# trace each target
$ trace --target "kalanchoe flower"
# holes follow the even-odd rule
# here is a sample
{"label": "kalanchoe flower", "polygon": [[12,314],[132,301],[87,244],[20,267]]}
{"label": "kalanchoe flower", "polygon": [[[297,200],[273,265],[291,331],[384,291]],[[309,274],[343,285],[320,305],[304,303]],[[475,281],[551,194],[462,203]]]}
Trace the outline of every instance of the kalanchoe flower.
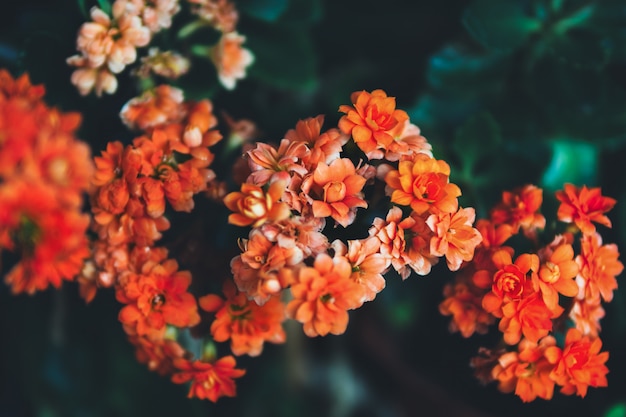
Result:
{"label": "kalanchoe flower", "polygon": [[616,203],[616,200],[609,197],[601,196],[601,188],[587,188],[585,185],[579,188],[571,184],[565,184],[564,190],[556,192],[556,197],[561,203],[558,209],[557,216],[559,220],[568,223],[575,223],[578,228],[586,235],[595,233],[595,227],[592,222],[598,223],[611,228],[611,222],[605,213],[611,210]]}
{"label": "kalanchoe flower", "polygon": [[445,161],[433,159],[424,154],[415,154],[411,161],[400,161],[397,170],[392,170],[384,177],[387,184],[387,191],[391,196],[391,201],[402,206],[410,206],[412,210],[421,215],[426,212],[435,213],[441,212],[448,213],[453,213],[457,211],[458,207],[457,197],[461,195],[460,187],[449,182],[450,168]]}
{"label": "kalanchoe flower", "polygon": [[254,56],[249,50],[242,47],[246,38],[236,32],[223,33],[218,43],[211,49],[210,58],[217,70],[220,83],[228,90],[234,90],[237,80],[246,78],[246,70],[254,61]]}
{"label": "kalanchoe flower", "polygon": [[498,362],[492,371],[492,378],[498,382],[498,389],[503,392],[514,392],[524,402],[531,402],[537,397],[548,400],[553,397],[555,382],[550,376],[555,366],[546,359],[545,355],[546,349],[555,347],[557,341],[551,336],[546,336],[537,343],[524,338],[519,344],[517,352],[513,351],[504,353],[498,358]]}
{"label": "kalanchoe flower", "polygon": [[337,335],[345,332],[348,322],[348,310],[357,308],[364,302],[364,292],[362,286],[351,279],[352,269],[349,261],[344,256],[337,256],[333,258],[326,254],[321,254],[316,257],[312,267],[304,267],[299,270],[294,282],[291,287],[293,298],[286,307],[288,316],[302,323],[305,334],[311,337],[318,336],[323,336],[329,333]]}
{"label": "kalanchoe flower", "polygon": [[382,158],[381,150],[386,150],[394,141],[391,131],[398,125],[409,119],[405,111],[396,109],[395,97],[388,97],[384,91],[379,89],[369,93],[365,91],[351,93],[351,100],[354,106],[340,105],[339,111],[346,114],[339,120],[339,127],[343,133],[351,135],[354,141],[369,159]]}
{"label": "kalanchoe flower", "polygon": [[555,366],[549,376],[561,387],[560,392],[566,395],[576,394],[581,397],[585,397],[589,387],[604,387],[608,385],[606,377],[608,370],[605,364],[609,357],[609,352],[600,352],[603,342],[598,338],[592,338],[583,335],[576,329],[569,329],[565,339],[565,345],[563,349],[556,346],[546,349],[545,354],[549,362]]}
{"label": "kalanchoe flower", "polygon": [[225,356],[213,362],[209,362],[197,360],[193,361],[183,358],[178,358],[173,361],[175,370],[171,378],[173,382],[179,384],[191,382],[190,389],[188,395],[189,398],[207,399],[215,403],[221,396],[234,397],[236,394],[236,387],[234,379],[239,378],[245,374],[245,370],[235,368],[236,364],[234,357],[230,356]]}
{"label": "kalanchoe flower", "polygon": [[495,206],[490,212],[491,220],[497,225],[502,224],[506,224],[510,225],[516,234],[520,227],[528,237],[535,236],[537,229],[544,229],[546,222],[545,217],[539,212],[543,199],[543,194],[542,189],[530,184],[517,188],[512,191],[504,191],[502,194],[502,201]]}
{"label": "kalanchoe flower", "polygon": [[307,196],[307,200],[311,205],[314,217],[331,217],[345,228],[354,221],[357,208],[367,208],[367,202],[363,199],[362,189],[367,179],[356,173],[356,169],[350,159],[342,158],[334,161],[329,165],[320,162],[312,175],[305,177],[302,184],[302,192]]}
{"label": "kalanchoe flower", "polygon": [[251,184],[245,183],[241,185],[241,191],[229,193],[224,199],[224,205],[235,213],[229,215],[229,223],[239,226],[246,226],[250,225],[257,227],[268,221],[278,222],[287,218],[291,215],[288,205],[279,201],[285,188],[285,182],[281,181],[277,181],[269,185],[267,193],[260,187]]}
{"label": "kalanchoe flower", "polygon": [[232,353],[237,355],[247,354],[251,356],[257,356],[261,354],[264,342],[281,343],[285,342],[286,336],[281,324],[285,320],[284,306],[281,302],[279,296],[274,296],[262,305],[258,305],[255,301],[248,299],[245,293],[237,291],[232,281],[227,281],[222,288],[226,299],[213,294],[205,295],[199,299],[200,308],[209,312],[215,312],[215,318],[211,325],[211,333],[215,341],[224,342],[230,339]]}

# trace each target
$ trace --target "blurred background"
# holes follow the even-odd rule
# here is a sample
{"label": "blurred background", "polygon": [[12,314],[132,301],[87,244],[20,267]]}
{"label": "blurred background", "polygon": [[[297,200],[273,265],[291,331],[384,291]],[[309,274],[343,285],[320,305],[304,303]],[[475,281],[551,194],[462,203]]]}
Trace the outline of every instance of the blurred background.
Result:
{"label": "blurred background", "polygon": [[[299,119],[326,114],[326,129],[339,121],[338,105],[348,104],[351,91],[382,88],[397,101],[432,144],[436,158],[448,161],[452,168],[451,180],[462,188],[461,206],[474,206],[482,218],[506,189],[533,182],[544,189],[543,215],[553,221],[557,203],[552,193],[566,182],[602,187],[603,194],[619,200],[611,214],[613,229],[602,231],[605,243],[617,243],[623,253],[626,243],[626,6],[622,0],[453,0],[441,1],[391,0],[235,0],[240,13],[239,29],[257,60],[233,92],[219,88],[213,67],[199,62],[179,83],[188,98],[211,97],[218,112],[254,121],[262,133],[259,140],[277,142]],[[556,394],[553,400],[524,404],[512,394],[500,394],[495,385],[482,386],[474,377],[469,362],[480,346],[494,346],[498,333],[465,339],[448,331],[449,318],[438,314],[444,285],[454,277],[441,263],[427,277],[412,276],[404,282],[390,274],[386,288],[374,301],[353,312],[345,335],[308,339],[298,323],[287,323],[288,344],[266,346],[261,357],[237,359],[248,375],[239,380],[237,398],[223,398],[217,403],[186,399],[187,387],[175,385],[139,364],[116,317],[120,308],[112,291],[101,290],[91,304],[85,305],[73,283],[32,296],[11,296],[7,286],[0,285],[0,417],[208,416],[277,417],[289,416],[366,417],[444,416],[509,417],[560,415],[626,417],[626,293],[618,289],[602,320],[604,350],[609,350],[609,388],[591,389],[585,399]],[[119,121],[119,108],[138,93],[126,71],[115,96],[81,97],[70,83],[71,71],[64,60],[75,53],[76,33],[96,0],[24,0],[4,3],[0,15],[0,65],[16,75],[28,71],[34,83],[45,83],[47,104],[84,114],[79,136],[98,154],[110,140],[130,141],[134,136]],[[227,261],[237,249],[233,237],[242,231],[217,223],[227,215],[222,209],[198,197],[194,213],[171,216],[173,226],[163,241],[194,279],[216,289],[228,270]],[[228,176],[228,161],[216,161],[217,175]],[[207,34],[199,33],[187,41],[192,43]]]}

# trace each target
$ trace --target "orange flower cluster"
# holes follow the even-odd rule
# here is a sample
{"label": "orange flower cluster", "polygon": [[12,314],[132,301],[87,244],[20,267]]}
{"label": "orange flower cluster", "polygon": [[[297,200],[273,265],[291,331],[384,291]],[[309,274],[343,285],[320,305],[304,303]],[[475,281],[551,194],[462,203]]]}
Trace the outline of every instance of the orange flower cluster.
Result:
{"label": "orange flower cluster", "polygon": [[234,359],[205,357],[196,360],[177,340],[178,329],[199,325],[201,319],[196,298],[189,290],[192,278],[188,271],[180,271],[176,261],[168,258],[168,250],[154,245],[170,224],[165,215],[167,202],[176,211],[191,211],[194,207],[194,195],[207,190],[216,177],[209,167],[215,158],[209,147],[221,141],[222,135],[214,129],[217,123],[210,100],[194,102],[184,100],[182,91],[164,84],[128,102],[121,111],[121,119],[131,129],[141,130],[141,134],[126,146],[119,142],[110,142],[100,156],[95,158],[96,169],[91,194],[93,221],[92,228],[99,238],[94,243],[91,270],[81,278],[81,293],[88,302],[94,297],[98,287],[115,287],[117,300],[123,304],[119,318],[130,341],[136,347],[137,359],[159,373],[172,375],[172,382],[181,383],[193,380],[190,395],[215,401],[221,395],[234,395],[233,378],[243,375],[243,371],[234,369]]}
{"label": "orange flower cluster", "polygon": [[[602,245],[602,239],[591,220],[610,227],[610,222],[605,214],[615,204],[615,200],[602,196],[599,188],[587,189],[567,184],[564,191],[557,191],[556,196],[561,203],[556,218],[568,225],[568,230],[580,230],[579,255],[575,253],[575,236],[570,232],[559,233],[550,243],[540,246],[539,235],[547,221],[539,212],[543,198],[541,189],[531,184],[503,194],[502,200],[492,209],[490,219],[478,221],[477,226],[483,237],[482,243],[477,247],[474,260],[456,276],[455,284],[448,284],[444,290],[445,299],[440,305],[441,314],[452,316],[450,328],[469,338],[474,332],[486,333],[489,325],[497,321],[505,344],[518,347],[516,351],[483,351],[484,355],[473,360],[477,373],[484,381],[497,381],[502,392],[515,392],[525,403],[538,398],[551,399],[556,385],[563,394],[585,396],[588,388],[606,386],[608,352],[600,352],[602,343],[599,338],[600,320],[605,314],[600,301],[609,302],[617,285],[616,276],[623,271],[616,245]],[[524,253],[514,256],[514,247],[504,245],[508,239],[521,231],[538,249],[533,253]],[[557,346],[558,335],[563,335],[564,345]]]}
{"label": "orange flower cluster", "polygon": [[64,113],[46,106],[42,99],[45,92],[44,86],[33,86],[27,74],[15,79],[5,70],[0,70],[0,249],[15,252],[20,261],[5,275],[5,282],[10,285],[13,293],[33,293],[51,286],[59,288],[64,280],[73,280],[80,272],[89,253],[86,231],[89,224],[89,217],[81,212],[84,194],[88,189],[93,169],[88,146],[75,138],[75,132],[82,118],[76,113]]}
{"label": "orange flower cluster", "polygon": [[[405,112],[395,109],[395,100],[379,89],[371,93],[357,92],[352,95],[357,110],[342,105],[339,110],[348,113],[337,126],[323,131],[323,115],[299,121],[294,129],[288,131],[277,147],[261,142],[247,152],[249,174],[239,190],[226,195],[224,202],[233,213],[228,219],[231,224],[252,227],[247,239],[241,240],[242,253],[231,261],[231,268],[238,291],[263,307],[285,290],[290,290],[291,298],[285,309],[287,317],[302,322],[305,334],[312,336],[345,333],[349,316],[348,312],[373,299],[385,286],[384,274],[392,267],[405,279],[414,271],[425,276],[440,257],[446,257],[449,268],[455,270],[473,257],[474,249],[483,238],[472,226],[475,217],[473,208],[459,209],[457,199],[461,189],[448,181],[450,170],[446,163],[432,158],[431,147],[416,126],[410,124]],[[324,232],[328,219],[345,228],[355,223],[358,208],[369,208],[364,196],[365,184],[382,183],[383,177],[387,185],[387,194],[394,205],[385,219],[376,218],[367,238],[329,242]],[[345,145],[351,140],[364,151],[370,163],[362,161],[357,164],[343,154]],[[259,332],[256,343],[265,339]],[[235,313],[229,313],[230,321],[235,320]]]}

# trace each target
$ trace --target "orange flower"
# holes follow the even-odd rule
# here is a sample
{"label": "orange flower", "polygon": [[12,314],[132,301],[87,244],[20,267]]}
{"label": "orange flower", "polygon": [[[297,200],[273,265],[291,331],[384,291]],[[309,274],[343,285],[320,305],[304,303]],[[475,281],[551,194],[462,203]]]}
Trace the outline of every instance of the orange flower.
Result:
{"label": "orange flower", "polygon": [[238,12],[233,3],[229,0],[188,0],[194,6],[192,12],[196,14],[202,19],[206,21],[216,29],[224,33],[228,33],[234,31],[236,27],[238,19]]}
{"label": "orange flower", "polygon": [[537,228],[542,230],[545,226],[545,217],[538,212],[542,204],[542,189],[532,185],[525,185],[525,186],[517,188],[512,191],[504,191],[502,195],[502,201],[495,206],[491,211],[491,219],[496,225],[503,224],[509,224],[513,229],[514,234],[521,228],[527,236],[533,236]]}
{"label": "orange flower", "polygon": [[537,397],[548,400],[553,397],[555,382],[549,377],[554,367],[545,357],[544,353],[547,349],[556,345],[556,340],[551,336],[545,336],[538,344],[527,339],[523,339],[519,344],[517,352],[508,352],[501,355],[496,366],[492,369],[492,377],[499,382],[499,390],[503,392],[514,392],[524,402],[534,401]]}
{"label": "orange flower", "polygon": [[247,181],[256,185],[261,186],[271,181],[276,174],[282,172],[286,172],[292,175],[295,173],[301,176],[307,175],[308,171],[302,164],[302,160],[308,153],[308,149],[303,143],[297,142],[290,142],[283,138],[278,149],[276,149],[272,146],[264,143],[258,142],[255,149],[250,150],[246,154],[249,159],[249,166],[252,172]]}
{"label": "orange flower", "polygon": [[281,181],[277,181],[269,185],[267,193],[260,187],[247,183],[241,184],[241,192],[234,192],[230,193],[224,197],[224,205],[235,213],[229,215],[228,222],[238,226],[247,226],[258,227],[267,221],[278,222],[289,217],[291,213],[288,204],[279,201],[285,189],[285,182]]}
{"label": "orange flower", "polygon": [[209,312],[215,312],[215,318],[211,325],[211,333],[215,341],[224,342],[230,339],[232,353],[238,356],[244,354],[257,357],[262,351],[264,342],[281,343],[285,341],[286,336],[281,324],[285,318],[284,307],[278,296],[272,297],[260,307],[254,300],[248,300],[245,293],[237,291],[232,281],[227,281],[224,285],[223,290],[226,300],[214,294],[210,294],[200,298],[199,303],[202,309]]}
{"label": "orange flower", "polygon": [[555,367],[551,374],[551,378],[561,387],[560,392],[566,395],[576,394],[581,397],[585,397],[589,386],[594,387],[604,387],[608,385],[606,377],[608,370],[605,364],[609,357],[609,352],[600,352],[602,345],[601,339],[582,335],[578,329],[570,328],[567,333],[565,340],[565,347],[561,349],[555,346],[548,348],[545,353],[547,358]]}
{"label": "orange flower", "polygon": [[393,136],[394,140],[389,145],[384,155],[384,159],[394,162],[402,159],[407,160],[412,159],[413,154],[421,153],[433,158],[432,147],[425,138],[420,133],[419,127],[410,123],[408,119],[403,122],[396,125],[389,133]]}
{"label": "orange flower", "polygon": [[227,33],[223,33],[217,45],[210,49],[210,57],[216,68],[218,73],[218,78],[221,83],[226,89],[231,90],[235,88],[236,80],[246,78],[246,68],[254,62],[254,56],[250,51],[242,47],[246,38],[235,31]]}
{"label": "orange flower", "polygon": [[164,339],[152,340],[145,337],[135,336],[128,336],[129,342],[135,346],[135,357],[139,363],[146,364],[149,370],[154,371],[163,376],[173,373],[176,369],[173,363],[175,359],[181,359],[190,353],[186,351],[174,340],[166,338]]}
{"label": "orange flower", "polygon": [[312,207],[313,216],[321,218],[331,216],[338,223],[346,227],[354,221],[357,207],[366,208],[368,203],[363,199],[362,189],[366,181],[364,177],[356,173],[356,169],[350,159],[346,158],[334,160],[330,165],[320,162],[312,175],[305,177],[301,186],[303,193],[307,195]]}
{"label": "orange flower", "polygon": [[349,240],[347,246],[339,240],[335,240],[331,245],[337,255],[345,256],[352,266],[352,271],[351,278],[362,286],[365,292],[364,301],[372,301],[376,296],[385,286],[385,280],[383,276],[390,264],[390,260],[380,253],[381,241],[377,238],[372,237],[360,240]]}
{"label": "orange flower", "polygon": [[139,274],[128,273],[124,277],[120,277],[121,290],[117,291],[116,295],[119,301],[126,304],[119,313],[119,320],[123,323],[130,334],[160,338],[164,334],[166,324],[182,327],[194,326],[200,321],[195,298],[187,289],[191,282],[191,274],[187,271],[178,271],[178,263],[172,259],[159,264],[146,263]]}
{"label": "orange flower", "polygon": [[306,144],[310,151],[304,158],[305,166],[314,170],[319,162],[323,162],[329,164],[340,157],[340,153],[344,144],[348,141],[349,137],[343,134],[337,129],[331,129],[321,134],[321,130],[324,120],[323,114],[316,117],[298,121],[296,125],[295,129],[291,129],[285,134],[285,138],[291,142],[302,142]]}
{"label": "orange flower", "polygon": [[613,292],[618,286],[616,277],[622,273],[624,266],[618,259],[620,255],[616,244],[612,244],[602,245],[602,237],[597,232],[581,237],[581,253],[576,257],[576,261],[580,268],[580,276],[584,281],[584,293],[581,298],[586,298],[591,300],[595,300],[601,297],[605,302],[610,302],[613,297]]}
{"label": "orange flower", "polygon": [[351,100],[354,107],[347,105],[340,105],[339,111],[346,114],[339,120],[339,128],[343,133],[352,135],[354,141],[367,156],[371,159],[377,149],[386,149],[395,140],[389,131],[409,118],[405,111],[396,109],[395,97],[390,97],[382,90],[378,89],[369,93],[365,91],[351,93]]}
{"label": "orange flower", "polygon": [[356,308],[363,303],[363,287],[350,278],[352,270],[349,260],[340,256],[333,258],[326,254],[320,254],[315,259],[313,267],[304,267],[300,269],[291,288],[293,298],[286,307],[287,316],[303,323],[306,336],[312,337],[320,335],[324,336],[330,333],[337,335],[345,332],[348,322],[348,310]]}
{"label": "orange flower", "polygon": [[483,306],[485,310],[493,314],[497,317],[501,317],[502,313],[501,309],[503,304],[520,300],[532,292],[531,282],[527,277],[534,275],[539,268],[539,258],[534,254],[523,254],[517,257],[514,264],[509,250],[501,249],[494,253],[492,257],[493,264],[497,270],[493,276],[492,290],[483,299]]}
{"label": "orange flower", "polygon": [[186,111],[183,105],[184,98],[182,90],[168,85],[160,85],[153,89],[145,91],[141,96],[132,99],[123,106],[120,114],[121,118],[125,125],[132,129],[137,129],[146,130],[170,123],[179,123],[184,118]]}
{"label": "orange flower", "polygon": [[611,221],[604,214],[612,209],[616,203],[615,199],[601,195],[601,188],[588,188],[585,186],[579,188],[571,184],[565,184],[563,191],[556,191],[556,197],[561,203],[557,212],[558,220],[568,223],[574,222],[584,235],[595,233],[595,226],[590,222],[595,222],[611,228]]}
{"label": "orange flower", "polygon": [[472,227],[475,217],[475,210],[472,208],[461,208],[455,214],[447,213],[431,214],[425,222],[434,233],[430,241],[430,254],[436,256],[443,256],[445,255],[448,267],[451,271],[455,271],[459,269],[463,261],[468,262],[472,260],[475,248],[482,240],[482,236],[478,230]]}
{"label": "orange flower", "polygon": [[444,161],[436,160],[424,154],[415,154],[413,161],[399,161],[398,170],[390,170],[385,177],[385,181],[391,194],[391,201],[402,206],[409,206],[417,213],[421,215],[427,211],[434,213],[442,212],[447,213],[457,212],[458,204],[457,197],[462,194],[458,186],[449,182],[450,166]]}
{"label": "orange flower", "polygon": [[190,67],[190,60],[184,56],[173,51],[160,51],[158,47],[151,47],[148,51],[148,55],[141,58],[141,66],[133,73],[142,78],[146,79],[150,77],[151,72],[161,77],[173,80],[177,79],[188,72]]}
{"label": "orange flower", "polygon": [[444,288],[444,300],[439,305],[439,310],[442,315],[447,316],[452,316],[449,326],[451,332],[459,331],[463,337],[467,338],[476,332],[484,335],[488,331],[488,326],[494,322],[494,316],[483,310],[481,300],[485,292],[468,283],[460,281],[453,284],[447,284]]}
{"label": "orange flower", "polygon": [[554,250],[550,257],[541,264],[538,275],[533,275],[533,284],[536,290],[541,292],[544,301],[550,310],[557,312],[562,309],[558,304],[559,299],[558,294],[561,294],[567,297],[573,297],[577,295],[578,291],[578,286],[574,279],[578,273],[579,269],[574,259],[574,250],[570,244],[560,244]]}
{"label": "orange flower", "polygon": [[404,280],[410,275],[411,269],[420,275],[425,275],[429,273],[433,265],[437,263],[438,259],[430,254],[429,242],[432,236],[432,232],[425,223],[424,219],[414,213],[410,216],[403,219],[402,210],[398,207],[393,207],[387,214],[386,220],[375,218],[368,234],[377,238],[381,241],[380,251]]}
{"label": "orange flower", "polygon": [[504,340],[507,344],[512,345],[518,343],[522,335],[532,342],[536,342],[543,337],[547,335],[552,329],[553,324],[551,318],[558,317],[562,311],[557,314],[552,313],[544,303],[540,293],[534,293],[518,301],[512,301],[506,304],[502,308],[503,317],[499,324],[499,330],[504,333]]}
{"label": "orange flower", "polygon": [[72,280],[81,271],[84,261],[90,254],[86,233],[89,222],[89,217],[80,213],[76,208],[69,208],[61,204],[53,187],[40,183],[31,183],[14,180],[0,184],[0,249],[6,249],[17,253],[21,258],[5,277],[5,282],[12,286],[12,293],[26,292],[32,294],[38,290],[44,290],[51,285],[58,289],[64,280]]}
{"label": "orange flower", "polygon": [[600,298],[599,297],[595,299],[586,298],[582,299],[574,299],[574,302],[569,314],[569,317],[573,322],[575,326],[583,335],[587,335],[593,338],[597,338],[601,329],[600,321],[605,315],[605,311],[602,306]]}
{"label": "orange flower", "polygon": [[245,370],[235,368],[236,364],[234,357],[230,356],[225,356],[213,362],[206,362],[198,360],[192,361],[181,358],[174,359],[174,365],[176,369],[171,378],[172,382],[179,384],[185,383],[191,381],[190,390],[187,397],[191,398],[208,399],[213,402],[216,402],[218,398],[223,396],[232,397],[236,396],[236,387],[233,379],[241,377],[245,374]]}

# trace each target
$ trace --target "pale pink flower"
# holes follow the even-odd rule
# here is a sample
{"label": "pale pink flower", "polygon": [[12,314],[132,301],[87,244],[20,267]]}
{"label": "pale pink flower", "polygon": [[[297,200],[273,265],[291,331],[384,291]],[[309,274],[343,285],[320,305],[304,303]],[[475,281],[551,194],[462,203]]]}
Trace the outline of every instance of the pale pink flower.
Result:
{"label": "pale pink flower", "polygon": [[224,33],[220,39],[217,45],[210,49],[210,57],[216,67],[218,74],[218,78],[224,87],[230,90],[234,89],[237,80],[242,79],[246,77],[246,68],[253,63],[254,57],[250,51],[242,47],[246,38],[234,31],[229,33]]}

